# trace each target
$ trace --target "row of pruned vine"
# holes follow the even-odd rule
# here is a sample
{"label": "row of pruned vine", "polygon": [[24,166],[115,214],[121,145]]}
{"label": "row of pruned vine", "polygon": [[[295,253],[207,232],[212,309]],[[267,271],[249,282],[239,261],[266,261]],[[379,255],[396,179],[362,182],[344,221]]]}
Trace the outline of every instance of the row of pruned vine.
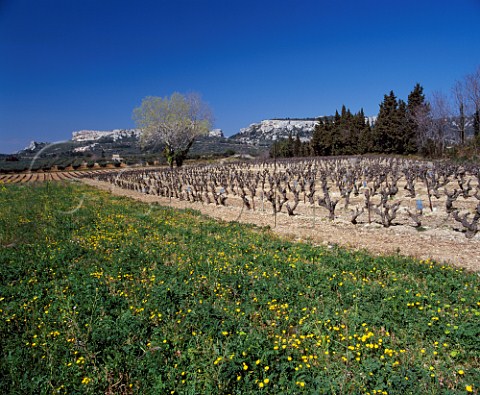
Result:
{"label": "row of pruned vine", "polygon": [[480,171],[478,165],[461,166],[448,162],[429,162],[387,157],[366,158],[362,157],[337,157],[330,158],[295,159],[215,165],[193,166],[176,169],[144,169],[115,171],[91,175],[99,180],[108,182],[117,187],[167,198],[223,206],[240,204],[249,211],[271,211],[273,215],[283,212],[290,216],[311,214],[311,207],[321,207],[327,219],[346,218],[353,224],[366,223],[378,223],[385,227],[407,223],[420,229],[431,215],[443,217],[440,225],[464,231],[467,238],[477,235],[480,216]]}

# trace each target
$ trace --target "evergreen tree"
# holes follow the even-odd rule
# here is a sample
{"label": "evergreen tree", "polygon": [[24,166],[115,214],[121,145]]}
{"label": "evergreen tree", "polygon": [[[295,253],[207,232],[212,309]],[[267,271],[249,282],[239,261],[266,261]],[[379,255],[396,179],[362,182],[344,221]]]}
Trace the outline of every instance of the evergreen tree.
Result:
{"label": "evergreen tree", "polygon": [[307,141],[305,142],[303,142],[301,148],[301,156],[304,157],[308,157],[313,155],[311,149],[310,143]]}
{"label": "evergreen tree", "polygon": [[353,140],[354,133],[353,132],[354,127],[353,116],[350,110],[343,106],[339,122],[333,126],[335,126],[335,134],[337,142],[336,147],[336,155],[348,155],[354,153],[355,149],[355,144]]}
{"label": "evergreen tree", "polygon": [[353,135],[355,147],[355,154],[364,154],[371,151],[372,147],[371,144],[372,138],[370,125],[366,117],[362,108],[355,116],[354,123],[354,128]]}
{"label": "evergreen tree", "polygon": [[322,140],[324,137],[324,127],[323,120],[319,119],[317,124],[315,126],[310,143],[310,150],[313,156],[318,156],[320,151],[321,143],[322,145]]}
{"label": "evergreen tree", "polygon": [[398,101],[393,91],[391,91],[389,95],[384,95],[384,100],[380,105],[379,114],[374,129],[374,151],[382,153],[396,153],[397,147],[397,135],[396,135],[398,128]]}
{"label": "evergreen tree", "polygon": [[415,136],[414,131],[410,126],[407,115],[407,104],[402,100],[398,100],[398,107],[396,117],[398,125],[397,124],[397,129],[395,132],[396,150],[395,152],[402,155],[410,153],[409,150],[413,148],[413,153],[415,150],[413,147],[417,146],[415,145],[410,149],[410,144],[415,142]]}
{"label": "evergreen tree", "polygon": [[292,133],[290,132],[287,140],[285,144],[284,145],[285,154],[284,157],[288,157],[289,158],[294,156],[294,140],[292,136]]}
{"label": "evergreen tree", "polygon": [[362,134],[365,127],[365,116],[362,108],[358,113],[352,114],[349,110],[349,128],[350,132],[349,139],[349,145],[347,154],[361,154],[365,153],[364,151],[362,138],[363,138]]}
{"label": "evergreen tree", "polygon": [[369,121],[364,119],[364,126],[360,132],[358,141],[359,153],[363,154],[371,152],[373,152],[374,142],[374,138],[372,130],[372,128]]}
{"label": "evergreen tree", "polygon": [[298,132],[296,135],[296,138],[294,142],[293,151],[293,156],[296,157],[302,156],[302,143],[300,139]]}
{"label": "evergreen tree", "polygon": [[330,155],[332,151],[332,137],[330,125],[328,118],[320,118],[315,128],[313,134],[310,144],[312,153],[315,156],[323,156]]}
{"label": "evergreen tree", "polygon": [[369,152],[371,136],[371,130],[362,109],[359,113],[354,114],[346,107],[342,106],[341,112],[336,111],[335,115],[332,120],[328,118],[319,119],[319,123],[316,126],[310,142],[310,146],[312,154],[318,156],[341,155],[346,155],[359,154]]}
{"label": "evergreen tree", "polygon": [[332,121],[327,118],[325,121],[324,128],[324,136],[322,150],[321,155],[325,156],[329,156],[334,154],[335,147],[334,128],[334,121]]}
{"label": "evergreen tree", "polygon": [[421,115],[425,113],[426,107],[425,96],[423,92],[423,88],[418,82],[408,96],[406,117],[407,116],[406,122],[407,124],[405,140],[405,150],[407,154],[416,153],[419,149],[419,143],[422,139],[422,126],[420,121]]}
{"label": "evergreen tree", "polygon": [[275,140],[270,148],[269,153],[270,158],[278,158],[279,148],[279,142]]}

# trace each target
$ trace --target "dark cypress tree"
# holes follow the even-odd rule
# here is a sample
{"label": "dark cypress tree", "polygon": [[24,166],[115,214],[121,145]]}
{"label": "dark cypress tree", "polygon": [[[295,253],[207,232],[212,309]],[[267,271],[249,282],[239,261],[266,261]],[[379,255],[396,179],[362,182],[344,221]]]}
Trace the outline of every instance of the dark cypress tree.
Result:
{"label": "dark cypress tree", "polygon": [[300,139],[299,135],[297,132],[293,147],[293,155],[294,157],[298,157],[302,155],[302,143]]}
{"label": "dark cypress tree", "polygon": [[335,150],[335,138],[334,134],[335,132],[334,125],[334,121],[332,121],[327,118],[325,121],[324,130],[325,136],[323,140],[323,144],[322,151],[321,155],[328,156],[333,155]]}
{"label": "dark cypress tree", "polygon": [[398,105],[397,98],[392,90],[389,95],[384,95],[384,100],[380,105],[379,114],[374,129],[374,151],[382,153],[396,153],[397,145],[396,139],[397,139],[396,135],[398,131]]}
{"label": "dark cypress tree", "polygon": [[310,150],[313,156],[319,156],[322,148],[323,142],[324,137],[325,139],[325,133],[324,120],[320,118],[314,129],[311,140],[310,141]]}
{"label": "dark cypress tree", "polygon": [[294,140],[292,136],[292,133],[290,132],[287,140],[285,144],[285,153],[284,157],[289,157],[289,158],[294,156]]}
{"label": "dark cypress tree", "polygon": [[405,134],[405,153],[409,154],[418,152],[420,147],[418,145],[421,140],[420,134],[422,133],[421,127],[419,121],[420,114],[424,114],[426,109],[425,96],[423,92],[423,88],[418,82],[408,96],[407,108],[406,117],[407,115]]}
{"label": "dark cypress tree", "polygon": [[371,151],[371,145],[370,143],[372,138],[371,133],[370,126],[366,117],[362,108],[354,117],[354,125],[352,133],[353,143],[355,145],[354,154],[364,154]]}
{"label": "dark cypress tree", "polygon": [[410,127],[408,120],[407,113],[407,104],[402,100],[398,100],[398,107],[396,115],[397,128],[394,134],[395,136],[395,142],[396,148],[395,152],[399,154],[408,154],[408,147],[409,143],[415,138]]}
{"label": "dark cypress tree", "polygon": [[344,154],[342,150],[344,145],[343,137],[344,131],[343,132],[344,121],[346,114],[346,108],[343,104],[341,112],[342,115],[338,114],[338,109],[335,114],[333,123],[330,125],[329,134],[331,138],[331,149],[329,155],[339,155]]}
{"label": "dark cypress tree", "polygon": [[365,128],[366,119],[362,108],[358,113],[354,114],[350,114],[350,121],[349,119],[350,127],[350,135],[349,137],[350,141],[349,154],[361,154],[365,153],[363,138],[364,136],[362,135]]}
{"label": "dark cypress tree", "polygon": [[374,152],[374,137],[370,123],[368,120],[364,120],[364,126],[360,132],[358,145],[359,147],[359,153],[363,154],[367,153]]}
{"label": "dark cypress tree", "polygon": [[355,126],[353,114],[351,113],[350,109],[345,109],[345,106],[343,106],[341,120],[338,126],[339,146],[338,155],[349,155],[354,153],[356,149],[356,144],[354,140],[355,135],[354,130]]}
{"label": "dark cypress tree", "polygon": [[326,156],[331,155],[332,151],[332,132],[328,118],[325,117],[320,119],[314,130],[311,142],[310,142],[312,154],[315,156]]}
{"label": "dark cypress tree", "polygon": [[342,105],[341,114],[337,110],[333,118],[323,117],[316,126],[309,144],[311,153],[318,156],[341,155],[362,154],[360,153],[370,152],[371,128],[365,118],[363,110],[356,114],[352,114],[351,110]]}
{"label": "dark cypress tree", "polygon": [[413,113],[417,107],[422,106],[425,104],[425,96],[423,92],[423,88],[418,82],[414,87],[413,89],[408,96],[408,110]]}
{"label": "dark cypress tree", "polygon": [[[340,122],[341,118],[340,113],[339,115],[338,110],[336,110],[334,117],[334,123],[338,123],[337,124]],[[345,107],[344,105],[343,108]]]}
{"label": "dark cypress tree", "polygon": [[279,156],[280,148],[280,144],[278,141],[274,141],[271,147],[270,146],[269,154],[270,158],[278,158]]}
{"label": "dark cypress tree", "polygon": [[335,115],[335,122],[332,126],[333,148],[333,155],[344,155],[346,148],[348,145],[348,113],[347,108],[343,104],[340,116],[337,111]]}

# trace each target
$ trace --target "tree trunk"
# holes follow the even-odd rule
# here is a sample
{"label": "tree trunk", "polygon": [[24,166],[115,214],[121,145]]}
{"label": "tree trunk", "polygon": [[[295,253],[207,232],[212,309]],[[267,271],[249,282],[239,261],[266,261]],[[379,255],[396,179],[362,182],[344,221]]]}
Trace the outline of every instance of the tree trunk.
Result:
{"label": "tree trunk", "polygon": [[165,156],[168,164],[169,164],[170,168],[173,168],[175,153],[175,152],[172,147],[168,146],[165,146],[164,153]]}
{"label": "tree trunk", "polygon": [[175,164],[176,162],[177,167],[181,167],[188,154],[189,151],[194,142],[194,139],[191,139],[184,150],[179,150],[176,152],[174,154]]}

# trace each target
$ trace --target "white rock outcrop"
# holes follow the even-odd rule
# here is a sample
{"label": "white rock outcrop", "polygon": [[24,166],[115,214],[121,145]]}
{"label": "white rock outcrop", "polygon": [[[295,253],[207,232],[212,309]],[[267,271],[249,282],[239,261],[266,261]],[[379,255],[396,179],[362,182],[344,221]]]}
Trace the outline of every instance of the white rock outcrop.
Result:
{"label": "white rock outcrop", "polygon": [[94,143],[86,146],[78,147],[73,149],[73,152],[77,153],[78,152],[86,152],[92,150],[97,146],[98,146],[98,143]]}
{"label": "white rock outcrop", "polygon": [[25,151],[34,151],[38,146],[40,144],[35,141],[31,141],[28,146],[23,149]]}
{"label": "white rock outcrop", "polygon": [[281,133],[296,132],[313,132],[315,126],[318,122],[314,120],[264,120],[259,123],[255,123],[250,125],[246,128],[240,129],[240,134],[248,134],[254,131],[261,134],[266,136],[270,136]]}
{"label": "white rock outcrop", "polygon": [[209,132],[209,137],[215,137],[222,138],[224,137],[224,133],[223,133],[222,129],[214,129]]}
{"label": "white rock outcrop", "polygon": [[[240,132],[232,137],[232,138],[245,144],[256,145],[264,143],[268,144],[269,142],[287,138],[291,135],[294,139],[298,135],[302,142],[309,141],[318,122],[318,118],[325,118],[321,117],[304,119],[274,119],[264,120],[258,123],[254,123],[245,128],[240,129]],[[375,123],[377,116],[364,117],[372,125]]]}
{"label": "white rock outcrop", "polygon": [[274,141],[284,138],[288,138],[290,134],[294,137],[299,136],[302,141],[306,141],[310,139],[313,132],[318,121],[314,119],[273,119],[269,120],[264,120],[258,123],[253,123],[246,128],[242,128],[238,134],[232,137],[236,140],[246,144],[258,144],[263,142]]}
{"label": "white rock outcrop", "polygon": [[115,141],[127,138],[133,137],[138,138],[141,133],[140,129],[113,129],[115,130],[107,131],[86,130],[74,131],[72,134],[72,140],[78,142],[91,141],[98,140],[102,138],[107,137],[111,138]]}
{"label": "white rock outcrop", "polygon": [[26,152],[24,151],[34,152],[45,147],[46,146],[50,144],[51,143],[45,142],[43,142],[31,141],[28,146],[24,148],[24,149],[17,152],[17,153]]}
{"label": "white rock outcrop", "polygon": [[[114,141],[123,140],[121,139],[134,137],[135,138],[139,138],[141,133],[141,129],[115,129],[110,131],[84,130],[76,131],[72,132],[72,141],[82,142],[93,141],[98,140],[102,138],[110,138]],[[209,132],[209,137],[224,137],[223,131],[220,129],[214,129]]]}

